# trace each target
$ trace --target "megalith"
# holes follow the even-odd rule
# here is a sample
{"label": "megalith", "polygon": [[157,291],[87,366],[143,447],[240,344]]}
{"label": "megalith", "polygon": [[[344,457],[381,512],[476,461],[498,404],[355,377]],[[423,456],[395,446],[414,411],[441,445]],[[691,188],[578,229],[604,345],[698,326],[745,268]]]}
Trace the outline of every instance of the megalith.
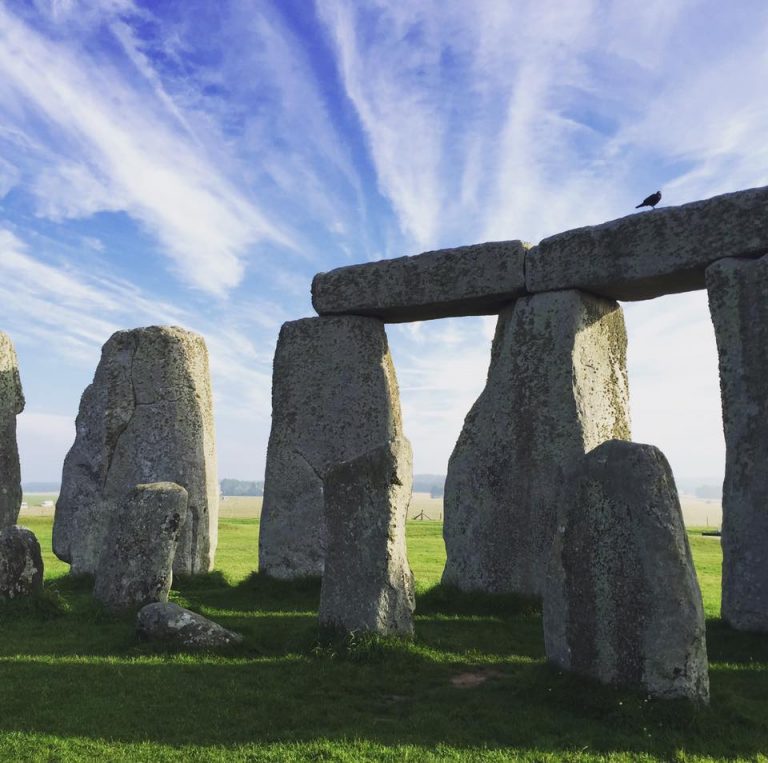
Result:
{"label": "megalith", "polygon": [[71,565],[71,572],[95,574],[113,513],[119,512],[120,503],[135,485],[168,481],[183,486],[188,494],[188,513],[181,527],[173,568],[175,574],[203,573],[212,569],[217,539],[219,490],[217,475],[211,388],[207,350],[203,337],[179,327],[153,326],[117,332],[105,343],[93,382],[83,393],[76,423],[76,439],[64,462],[61,491],[56,507],[53,532],[53,551],[61,559]]}
{"label": "megalith", "polygon": [[16,416],[23,411],[25,403],[20,382],[17,357],[13,344],[7,334],[0,332],[0,528],[15,524],[18,518],[22,497],[20,469],[16,432]]}
{"label": "megalith", "polygon": [[11,599],[34,594],[42,590],[44,569],[40,545],[34,533],[29,529],[15,525],[0,529],[0,599]]}
{"label": "megalith", "polygon": [[230,648],[243,642],[242,636],[199,614],[171,602],[156,602],[145,605],[137,614],[136,629],[139,638],[160,643],[172,648],[184,650],[213,650]]}
{"label": "megalith", "polygon": [[708,702],[709,686],[703,606],[672,473],[664,454],[653,446],[613,440],[602,444],[587,454],[567,477],[547,576],[543,615],[545,648],[548,659],[557,666],[609,684],[637,689],[659,698],[684,698]]}
{"label": "megalith", "polygon": [[630,435],[626,362],[626,332],[621,308],[614,302],[573,290],[540,294],[520,299],[502,311],[497,323],[486,387],[467,416],[449,463],[444,498],[444,537],[448,556],[442,582],[466,590],[541,596],[547,561],[555,527],[559,488],[564,472],[590,449],[609,438],[628,439]]}
{"label": "megalith", "polygon": [[726,447],[726,464],[722,503],[723,513],[721,538],[723,553],[721,615],[730,625],[741,630],[768,632],[768,381],[768,256],[757,260],[725,259],[710,266],[706,272],[709,303],[718,349],[723,419]]}
{"label": "megalith", "polygon": [[259,570],[272,577],[284,579],[322,575],[326,548],[323,487],[328,469],[333,465],[347,461],[402,437],[402,426],[397,383],[383,323],[375,318],[345,316],[308,318],[285,323],[280,331],[274,360],[272,396],[272,425],[268,447],[259,543]]}
{"label": "megalith", "polygon": [[403,437],[375,448],[351,460],[332,466],[326,474],[324,489],[327,546],[319,609],[319,622],[322,630],[339,633],[368,632],[383,635],[411,636],[413,632],[413,612],[415,605],[413,578],[407,558],[405,526],[412,485],[412,456],[409,442]]}
{"label": "megalith", "polygon": [[173,482],[136,485],[117,505],[112,515],[95,575],[94,598],[102,603],[108,610],[117,611],[142,606],[150,603],[167,601],[172,582],[172,569],[180,530],[187,516],[188,493],[184,488]]}

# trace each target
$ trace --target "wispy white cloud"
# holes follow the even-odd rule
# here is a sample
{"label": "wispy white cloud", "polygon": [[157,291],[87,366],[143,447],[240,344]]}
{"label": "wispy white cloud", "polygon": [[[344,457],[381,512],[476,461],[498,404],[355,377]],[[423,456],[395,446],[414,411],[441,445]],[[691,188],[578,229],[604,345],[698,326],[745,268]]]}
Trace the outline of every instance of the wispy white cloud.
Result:
{"label": "wispy white cloud", "polygon": [[[44,262],[39,251],[32,257],[28,246],[10,231],[0,229],[0,302],[3,306],[3,328],[26,355],[30,347],[59,358],[63,365],[84,370],[87,375],[94,371],[101,347],[114,331],[144,325],[179,325],[202,334],[209,348],[218,422],[231,430],[238,426],[267,428],[270,410],[271,364],[277,332],[283,315],[279,306],[266,309],[256,301],[249,309],[271,316],[271,320],[254,321],[240,310],[203,316],[165,301],[159,296],[126,281],[101,274],[92,274],[54,261]],[[30,414],[54,414],[42,401],[29,400]],[[258,469],[263,468],[264,453],[253,453],[250,457]],[[75,410],[69,414],[74,421]],[[243,431],[237,441],[242,443]]]}
{"label": "wispy white cloud", "polygon": [[0,68],[3,72],[1,91],[10,91],[47,124],[63,155],[81,157],[78,161],[63,158],[36,182],[40,214],[55,216],[88,216],[98,209],[124,209],[157,236],[181,275],[193,286],[219,294],[240,283],[248,248],[263,240],[292,247],[291,235],[265,216],[254,203],[210,162],[194,141],[174,128],[165,109],[157,108],[144,92],[138,91],[108,62],[91,58],[80,49],[77,55],[63,43],[46,38],[0,7]]}

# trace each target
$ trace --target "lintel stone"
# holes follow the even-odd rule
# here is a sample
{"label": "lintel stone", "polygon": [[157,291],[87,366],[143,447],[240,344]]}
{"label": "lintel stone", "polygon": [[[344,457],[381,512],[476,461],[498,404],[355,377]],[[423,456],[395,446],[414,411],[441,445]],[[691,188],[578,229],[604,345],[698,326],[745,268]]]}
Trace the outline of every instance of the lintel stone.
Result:
{"label": "lintel stone", "polygon": [[532,293],[565,289],[579,289],[612,299],[634,301],[705,288],[704,270],[713,262],[727,257],[757,257],[768,253],[768,186],[723,195],[683,205],[645,211],[599,225],[567,231],[545,239],[526,256],[526,289]]}
{"label": "lintel stone", "polygon": [[375,317],[385,322],[394,323],[460,316],[494,314],[525,291],[524,261],[528,245],[520,241],[500,241],[427,252],[418,255],[343,267],[316,275],[312,284],[312,300],[315,310],[321,315],[349,314]]}

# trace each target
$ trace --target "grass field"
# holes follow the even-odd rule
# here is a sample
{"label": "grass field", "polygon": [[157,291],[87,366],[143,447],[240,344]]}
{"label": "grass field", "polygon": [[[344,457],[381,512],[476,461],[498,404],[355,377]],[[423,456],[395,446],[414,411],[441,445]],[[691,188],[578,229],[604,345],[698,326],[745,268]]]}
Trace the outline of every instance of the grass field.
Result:
{"label": "grass field", "polygon": [[[681,702],[664,703],[612,690],[562,674],[544,663],[539,608],[510,598],[459,595],[438,586],[444,555],[439,522],[409,523],[409,556],[418,582],[417,636],[413,643],[362,639],[343,647],[318,647],[316,636],[317,581],[281,585],[250,574],[256,564],[258,520],[241,518],[222,520],[216,572],[196,580],[177,580],[171,598],[245,634],[245,644],[225,655],[171,655],[135,641],[132,618],[109,618],[91,602],[88,581],[69,579],[65,566],[46,552],[48,595],[36,603],[18,602],[0,607],[0,759],[19,761],[121,760],[125,761],[270,760],[360,761],[371,760],[518,760],[535,761],[760,759],[768,749],[768,638],[733,632],[716,619],[719,607],[720,546],[716,540],[690,535],[707,608],[712,694],[711,707],[698,709]],[[51,518],[34,516],[23,519],[38,535],[44,549],[50,549]]]}

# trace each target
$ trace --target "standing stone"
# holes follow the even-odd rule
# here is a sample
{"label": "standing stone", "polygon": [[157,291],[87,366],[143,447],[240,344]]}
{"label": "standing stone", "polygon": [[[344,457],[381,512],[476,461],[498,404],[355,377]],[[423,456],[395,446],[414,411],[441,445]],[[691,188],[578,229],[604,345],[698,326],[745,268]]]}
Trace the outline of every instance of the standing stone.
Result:
{"label": "standing stone", "polygon": [[164,482],[137,486],[129,492],[112,516],[95,578],[94,597],[109,609],[116,611],[167,600],[172,582],[172,569],[180,529],[187,517],[188,494],[184,488],[173,483]]}
{"label": "standing stone", "polygon": [[548,556],[555,529],[559,486],[564,472],[587,451],[609,438],[630,438],[626,360],[626,333],[621,308],[614,303],[572,290],[522,298],[499,314],[486,387],[466,418],[464,426],[449,463],[444,498],[444,537],[448,556],[442,582],[466,590],[541,596]]}
{"label": "standing stone", "polygon": [[26,528],[15,525],[0,529],[0,599],[11,599],[39,592],[43,586],[43,575],[44,569],[40,546],[33,532]]}
{"label": "standing stone", "polygon": [[207,351],[203,337],[180,328],[154,326],[115,333],[106,344],[92,384],[84,391],[76,424],[76,439],[64,462],[61,492],[56,507],[53,535],[53,551],[77,573],[95,574],[110,522],[127,493],[136,485],[164,481],[175,482],[188,490],[188,517],[181,527],[173,570],[178,574],[202,573],[212,569],[217,540],[218,488],[211,389]]}
{"label": "standing stone", "polygon": [[325,478],[325,512],[327,532],[327,548],[319,611],[320,628],[343,633],[360,631],[386,635],[412,635],[415,602],[412,575],[407,559],[405,525],[412,486],[412,457],[410,443],[404,437],[330,468]]}
{"label": "standing stone", "polygon": [[726,465],[723,498],[722,543],[723,555],[721,615],[730,625],[741,630],[768,632],[768,256],[757,260],[726,259],[712,265],[706,273],[710,307],[718,348],[723,418],[726,446]]}
{"label": "standing stone", "polygon": [[272,427],[268,447],[259,544],[259,568],[270,577],[285,579],[323,575],[326,540],[323,501],[323,482],[330,466],[349,460],[403,436],[397,383],[383,324],[377,319],[353,316],[309,318],[285,323],[280,332],[274,360],[272,398]]}
{"label": "standing stone", "polygon": [[653,446],[612,440],[597,447],[582,459],[562,492],[563,502],[549,567],[543,612],[545,648],[548,659],[563,669],[586,675],[605,683],[639,689],[655,697],[708,701],[709,687],[703,606],[672,473],[664,454]]}
{"label": "standing stone", "polygon": [[17,358],[13,344],[7,334],[0,332],[0,528],[15,524],[18,518],[22,497],[20,469],[16,435],[16,416],[23,411],[25,403],[20,382]]}

